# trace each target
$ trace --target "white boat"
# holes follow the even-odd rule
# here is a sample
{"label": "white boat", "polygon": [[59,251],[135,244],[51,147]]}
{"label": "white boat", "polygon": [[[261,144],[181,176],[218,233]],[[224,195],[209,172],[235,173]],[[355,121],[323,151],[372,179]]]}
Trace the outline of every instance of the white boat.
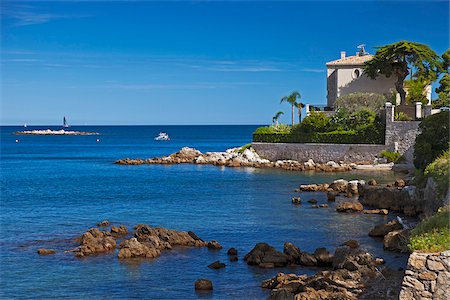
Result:
{"label": "white boat", "polygon": [[166,141],[170,140],[170,138],[168,134],[164,132],[160,132],[158,135],[158,136],[155,137],[154,140],[159,141]]}

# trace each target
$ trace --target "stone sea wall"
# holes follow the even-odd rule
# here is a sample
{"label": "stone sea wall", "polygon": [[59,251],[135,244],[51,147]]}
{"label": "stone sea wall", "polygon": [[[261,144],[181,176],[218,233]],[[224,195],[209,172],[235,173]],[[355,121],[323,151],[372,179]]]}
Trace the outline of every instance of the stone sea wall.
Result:
{"label": "stone sea wall", "polygon": [[389,101],[386,105],[386,123],[385,144],[327,144],[305,143],[262,143],[256,142],[252,143],[253,147],[261,157],[274,161],[279,160],[289,160],[306,161],[311,159],[319,163],[324,163],[328,161],[333,161],[346,163],[365,164],[372,164],[379,156],[381,151],[386,150],[393,151],[397,151],[404,156],[406,164],[411,165],[413,160],[414,145],[416,137],[419,132],[419,121],[394,121],[394,108]]}
{"label": "stone sea wall", "polygon": [[307,143],[303,144],[299,143],[260,143],[254,142],[252,146],[260,156],[271,161],[284,160],[289,159],[299,161],[308,161],[310,158],[319,163],[325,163],[329,161],[332,161],[348,163],[372,164],[382,150],[388,149],[385,145],[353,144],[317,144]]}
{"label": "stone sea wall", "polygon": [[450,292],[450,250],[440,253],[417,253],[415,252],[410,255],[407,268],[403,280],[399,300],[421,299],[448,299]]}

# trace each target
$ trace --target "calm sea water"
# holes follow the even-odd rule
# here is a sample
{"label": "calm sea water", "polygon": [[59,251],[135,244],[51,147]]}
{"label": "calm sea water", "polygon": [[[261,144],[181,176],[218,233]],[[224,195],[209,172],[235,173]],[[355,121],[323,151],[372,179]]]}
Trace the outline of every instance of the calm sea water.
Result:
{"label": "calm sea water", "polygon": [[[368,231],[376,224],[386,221],[396,216],[386,216],[336,213],[332,203],[329,209],[311,209],[309,203],[294,207],[290,201],[298,184],[329,182],[338,178],[376,178],[380,180],[392,180],[395,175],[391,173],[350,173],[336,174],[293,172],[247,168],[228,168],[203,165],[164,165],[121,166],[112,164],[117,159],[127,157],[144,158],[169,154],[184,146],[191,146],[203,151],[220,151],[248,143],[256,126],[118,126],[72,127],[73,130],[97,131],[101,136],[17,136],[12,133],[23,128],[3,126],[1,130],[1,173],[0,298],[67,299],[93,298],[98,299],[180,299],[203,298],[226,299],[264,299],[269,293],[260,288],[261,281],[271,277],[278,272],[313,273],[318,270],[309,268],[263,269],[247,266],[241,259],[257,242],[267,242],[282,251],[283,241],[291,241],[303,250],[312,251],[319,246],[333,250],[348,239],[356,239],[367,249],[384,258],[393,266],[404,266],[405,256],[384,252],[380,241],[367,236]],[[203,248],[178,249],[164,252],[158,259],[127,262],[118,261],[116,254],[102,255],[80,259],[62,251],[74,247],[73,238],[104,219],[130,227],[140,222],[185,231],[192,230],[205,240],[217,239],[225,248],[220,251],[209,251]],[[195,293],[193,286],[194,280],[205,276],[213,281],[214,289],[212,293]],[[238,248],[240,261],[231,263],[227,261],[226,250],[230,247]],[[167,131],[173,140],[167,142],[157,142],[152,139],[161,131]],[[58,254],[42,257],[36,254],[37,248],[54,248]],[[216,260],[224,261],[228,266],[220,270],[210,270],[207,265]],[[327,198],[322,194],[305,193],[300,195],[305,200],[314,197],[324,204]]]}

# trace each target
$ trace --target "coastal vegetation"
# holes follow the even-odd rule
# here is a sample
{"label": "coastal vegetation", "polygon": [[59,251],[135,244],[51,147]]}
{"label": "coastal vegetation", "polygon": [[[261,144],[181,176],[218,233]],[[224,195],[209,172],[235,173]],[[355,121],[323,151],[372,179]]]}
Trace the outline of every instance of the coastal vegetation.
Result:
{"label": "coastal vegetation", "polygon": [[281,111],[279,111],[279,113],[278,111],[272,119],[272,123],[275,123],[277,126],[279,123],[279,119],[284,113]]}
{"label": "coastal vegetation", "polygon": [[380,157],[386,158],[388,162],[396,162],[401,158],[401,154],[399,152],[393,151],[389,151],[385,150],[380,153]]}
{"label": "coastal vegetation", "polygon": [[387,77],[396,76],[397,80],[395,83],[395,87],[400,96],[401,101],[400,104],[406,104],[406,92],[404,88],[404,82],[406,78],[410,73],[410,70],[416,70],[413,76],[421,81],[430,82],[436,80],[441,64],[440,57],[431,49],[426,45],[414,42],[406,41],[401,41],[394,43],[379,47],[373,58],[365,63],[365,73],[370,77],[374,79],[380,75],[384,75]]}
{"label": "coastal vegetation", "polygon": [[270,126],[257,128],[253,135],[253,142],[270,142],[301,143],[336,143],[351,144],[355,143],[376,144],[380,144],[384,143],[384,124],[382,121],[381,116],[368,109],[364,109],[351,113],[343,108],[339,108],[333,116],[329,117],[324,112],[313,112],[300,123],[291,127]]}
{"label": "coastal vegetation", "polygon": [[421,132],[416,138],[414,149],[414,164],[417,169],[423,171],[426,167],[429,164],[440,155],[449,148],[449,129],[450,111],[444,111],[437,114],[426,117],[419,125]]}
{"label": "coastal vegetation", "polygon": [[437,213],[429,218],[423,220],[412,230],[410,240],[409,247],[411,251],[434,252],[442,251],[450,249],[450,231],[449,227],[450,213],[450,209],[448,205],[439,209]]}
{"label": "coastal vegetation", "polygon": [[450,49],[447,49],[442,55],[442,61],[440,67],[440,71],[443,75],[439,82],[439,87],[434,90],[438,95],[438,99],[432,102],[433,108],[439,108],[443,106],[450,106],[450,74],[449,70],[450,64]]}
{"label": "coastal vegetation", "polygon": [[378,113],[384,106],[386,102],[386,98],[383,94],[361,92],[357,92],[341,96],[337,98],[334,104],[336,110],[342,108],[346,109],[349,113],[353,113],[362,110],[369,110]]}

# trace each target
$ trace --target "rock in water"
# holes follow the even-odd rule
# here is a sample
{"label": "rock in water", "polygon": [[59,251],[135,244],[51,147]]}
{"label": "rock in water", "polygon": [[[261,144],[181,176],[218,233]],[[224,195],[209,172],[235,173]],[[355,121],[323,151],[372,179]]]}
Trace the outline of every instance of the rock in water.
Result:
{"label": "rock in water", "polygon": [[81,245],[74,250],[76,256],[81,257],[98,253],[106,252],[114,250],[116,246],[116,240],[112,237],[110,232],[106,231],[101,231],[97,228],[91,228],[80,237],[76,239]]}
{"label": "rock in water", "polygon": [[363,207],[361,203],[357,201],[353,201],[355,202],[344,202],[340,204],[336,207],[336,210],[339,212],[359,212],[363,210]]}
{"label": "rock in water", "polygon": [[136,237],[122,242],[119,247],[121,248],[119,252],[118,257],[120,259],[135,258],[139,257],[144,258],[154,258],[160,255],[160,250],[155,247],[152,247],[138,241]]}
{"label": "rock in water", "polygon": [[344,193],[347,192],[348,183],[349,182],[343,179],[337,179],[339,180],[335,180],[330,186],[330,188],[336,192],[340,193]]}
{"label": "rock in water", "polygon": [[111,234],[115,236],[119,236],[128,234],[128,230],[126,226],[124,225],[120,225],[119,227],[113,226],[111,228]]}
{"label": "rock in water", "polygon": [[369,232],[369,236],[376,237],[383,237],[387,234],[392,231],[399,230],[403,229],[403,227],[399,222],[398,220],[393,220],[385,224],[381,224],[377,225]]}
{"label": "rock in water", "polygon": [[327,200],[331,202],[334,202],[336,198],[337,194],[337,193],[333,191],[329,191],[328,193],[327,191]]}
{"label": "rock in water", "polygon": [[312,204],[316,204],[318,201],[317,200],[313,198],[314,199],[309,199],[307,202]]}
{"label": "rock in water", "polygon": [[55,254],[56,252],[56,251],[52,249],[48,249],[40,248],[42,249],[38,249],[37,252],[38,254],[43,256],[48,255]]}
{"label": "rock in water", "polygon": [[102,227],[106,227],[110,226],[110,222],[108,220],[104,220],[102,221],[98,223],[97,222],[97,226]]}
{"label": "rock in water", "polygon": [[227,255],[231,256],[238,255],[238,253],[236,249],[235,248],[231,248],[227,251]]}
{"label": "rock in water", "polygon": [[301,204],[301,198],[299,197],[292,197],[292,203],[297,205],[300,204]]}
{"label": "rock in water", "polygon": [[208,243],[207,245],[208,249],[214,250],[218,250],[223,248],[217,241],[213,240],[209,242]]}
{"label": "rock in water", "polygon": [[266,243],[258,243],[251,251],[244,256],[244,260],[250,265],[256,265],[262,267],[283,267],[287,265],[289,260],[287,255],[283,253],[278,251]]}
{"label": "rock in water", "polygon": [[284,245],[284,251],[283,249],[284,254],[286,254],[288,258],[290,263],[293,263],[298,264],[302,253],[300,249],[296,246],[293,244],[289,242],[285,242]]}
{"label": "rock in water", "polygon": [[396,230],[388,233],[384,236],[383,244],[385,250],[403,252],[409,252],[408,246],[409,238],[409,230]]}
{"label": "rock in water", "polygon": [[213,290],[213,285],[211,281],[209,279],[205,278],[202,278],[195,281],[195,290],[201,290],[208,291]]}
{"label": "rock in water", "polygon": [[208,268],[215,269],[220,269],[226,267],[226,265],[225,264],[220,262],[221,261],[216,261],[208,265]]}

